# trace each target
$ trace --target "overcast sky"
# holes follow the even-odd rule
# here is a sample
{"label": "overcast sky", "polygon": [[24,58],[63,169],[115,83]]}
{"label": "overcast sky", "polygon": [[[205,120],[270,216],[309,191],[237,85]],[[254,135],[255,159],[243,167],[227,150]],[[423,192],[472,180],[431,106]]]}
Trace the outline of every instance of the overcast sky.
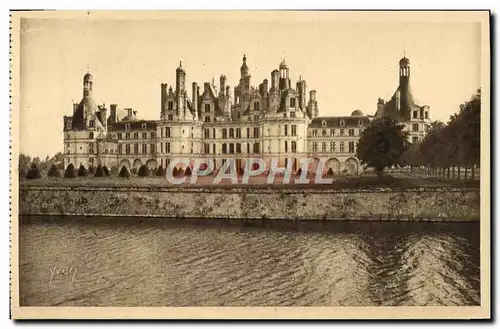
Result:
{"label": "overcast sky", "polygon": [[257,86],[265,78],[270,79],[270,73],[285,58],[289,67],[293,87],[300,75],[307,81],[307,90],[316,89],[321,116],[349,115],[356,108],[367,114],[375,114],[377,98],[390,99],[398,84],[398,63],[404,52],[411,62],[411,84],[417,103],[431,106],[431,118],[446,121],[451,114],[480,87],[480,52],[481,32],[479,23],[454,22],[440,23],[365,21],[341,21],[330,19],[307,19],[307,14],[300,20],[280,20],[280,15],[266,16],[259,20],[228,16],[224,19],[214,19],[214,15],[160,19],[113,20],[92,18],[76,19],[26,19],[21,22],[20,151],[33,156],[53,155],[63,149],[63,116],[72,114],[72,102],[79,102],[82,97],[82,79],[88,68],[94,77],[94,97],[97,102],[135,108],[143,119],[158,119],[160,110],[160,84],[164,82],[175,87],[175,70],[181,60],[186,71],[188,91],[191,96],[191,82],[215,81],[218,86],[220,74],[225,74],[232,89],[238,83],[243,54],[246,54],[253,85]]}

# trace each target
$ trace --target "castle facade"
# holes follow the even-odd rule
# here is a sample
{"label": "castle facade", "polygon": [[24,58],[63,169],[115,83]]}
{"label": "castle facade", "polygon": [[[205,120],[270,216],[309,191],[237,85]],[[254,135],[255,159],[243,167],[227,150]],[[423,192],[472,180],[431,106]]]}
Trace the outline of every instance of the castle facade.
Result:
{"label": "castle facade", "polygon": [[326,170],[332,169],[334,174],[346,173],[355,174],[362,172],[362,167],[355,155],[357,144],[361,133],[376,116],[392,115],[402,122],[410,133],[410,141],[414,143],[422,139],[425,133],[425,128],[430,122],[429,107],[415,105],[409,84],[410,72],[409,60],[405,57],[399,63],[399,86],[390,101],[379,99],[375,116],[369,116],[356,109],[350,116],[320,117],[315,89],[308,92],[306,81],[299,78],[294,88],[289,77],[289,68],[284,60],[271,74],[271,80],[264,79],[256,88],[252,85],[246,55],[242,62],[239,84],[232,91],[224,75],[220,75],[220,84],[205,82],[201,88],[196,82],[192,83],[190,96],[186,84],[186,74],[181,62],[176,71],[175,87],[162,82],[159,120],[143,120],[134,109],[120,108],[114,103],[109,106],[99,105],[92,99],[93,76],[87,72],[83,79],[83,97],[80,103],[73,104],[73,116],[64,116],[64,163],[65,169],[71,162],[75,167],[105,165],[109,168],[125,166],[138,169],[144,163],[151,169],[161,166],[165,169],[174,158],[187,158],[192,161],[197,158],[213,159],[217,171],[228,158],[235,159],[237,168],[243,168],[246,158],[262,158],[268,167],[272,159],[278,159],[278,165],[283,167],[290,165],[293,171],[299,170],[301,157],[324,161]]}

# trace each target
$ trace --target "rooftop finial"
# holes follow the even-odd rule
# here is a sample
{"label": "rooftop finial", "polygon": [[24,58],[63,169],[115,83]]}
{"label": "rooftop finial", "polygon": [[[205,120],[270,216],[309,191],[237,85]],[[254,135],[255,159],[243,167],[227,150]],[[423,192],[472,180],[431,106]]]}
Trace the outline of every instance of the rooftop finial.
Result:
{"label": "rooftop finial", "polygon": [[180,63],[179,67],[182,67],[182,61],[180,61]]}
{"label": "rooftop finial", "polygon": [[404,50],[404,56],[402,57],[406,58],[406,50]]}

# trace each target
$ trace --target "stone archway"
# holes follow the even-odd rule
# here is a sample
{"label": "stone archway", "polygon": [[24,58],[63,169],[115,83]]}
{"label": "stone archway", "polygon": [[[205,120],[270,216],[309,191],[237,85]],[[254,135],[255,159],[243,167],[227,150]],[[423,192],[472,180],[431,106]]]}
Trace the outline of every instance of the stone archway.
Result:
{"label": "stone archway", "polygon": [[338,159],[334,158],[330,158],[327,162],[326,165],[326,167],[327,173],[331,168],[334,175],[339,175],[340,173],[340,162]]}
{"label": "stone archway", "polygon": [[157,160],[155,159],[151,159],[147,161],[146,164],[149,170],[152,170],[157,168]]}
{"label": "stone archway", "polygon": [[125,159],[121,160],[120,164],[120,168],[124,166],[129,169],[131,168],[131,165],[129,160],[128,159]]}
{"label": "stone archway", "polygon": [[352,158],[347,159],[345,163],[345,167],[347,170],[348,175],[357,175],[359,171],[359,162],[357,159],[350,157]]}
{"label": "stone archway", "polygon": [[139,169],[142,165],[142,161],[139,159],[135,159],[133,163],[133,167],[134,169],[139,170]]}

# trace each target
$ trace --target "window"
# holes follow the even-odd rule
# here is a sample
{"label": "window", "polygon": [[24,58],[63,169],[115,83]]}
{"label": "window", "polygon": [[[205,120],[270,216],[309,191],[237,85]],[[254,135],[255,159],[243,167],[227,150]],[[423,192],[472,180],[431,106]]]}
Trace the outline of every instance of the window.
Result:
{"label": "window", "polygon": [[94,153],[94,145],[95,144],[91,143],[89,145],[89,153],[92,154]]}
{"label": "window", "polygon": [[259,153],[260,151],[260,144],[258,143],[254,143],[253,150],[254,148],[254,153]]}
{"label": "window", "polygon": [[348,146],[348,151],[349,153],[353,153],[355,152],[354,147],[355,143],[354,145],[354,141],[349,141]]}
{"label": "window", "polygon": [[150,148],[151,154],[154,154],[155,152],[155,144],[150,144]]}
{"label": "window", "polygon": [[242,129],[238,128],[236,130],[236,138],[241,138],[241,130]]}
{"label": "window", "polygon": [[210,111],[210,104],[205,104],[205,113],[209,113]]}
{"label": "window", "polygon": [[211,122],[210,121],[210,116],[205,116],[204,118],[204,122],[207,123]]}
{"label": "window", "polygon": [[125,144],[125,148],[126,154],[130,154],[130,144]]}
{"label": "window", "polygon": [[418,141],[418,137],[417,136],[413,136],[412,139],[412,143],[417,143]]}
{"label": "window", "polygon": [[155,137],[155,132],[151,132],[150,137],[151,135],[151,139],[154,139]]}
{"label": "window", "polygon": [[413,118],[416,119],[418,118],[418,112],[417,111],[413,111]]}
{"label": "window", "polygon": [[210,130],[208,129],[204,129],[204,137],[205,139],[209,139],[210,137]]}
{"label": "window", "polygon": [[348,129],[348,135],[350,136],[354,136],[354,129]]}
{"label": "window", "polygon": [[147,144],[142,144],[142,154],[147,154]]}
{"label": "window", "polygon": [[118,153],[121,154],[123,153],[122,144],[118,144]]}
{"label": "window", "polygon": [[164,136],[163,127],[160,127],[160,135],[162,139]]}
{"label": "window", "polygon": [[170,127],[165,127],[165,134],[167,138],[170,138],[171,134],[171,132]]}
{"label": "window", "polygon": [[171,111],[173,110],[173,103],[174,102],[170,101],[168,103],[168,110]]}
{"label": "window", "polygon": [[240,112],[237,112],[237,119],[239,120],[241,116]]}
{"label": "window", "polygon": [[146,129],[147,127],[147,123],[142,123],[141,127],[143,128],[141,129]]}
{"label": "window", "polygon": [[166,153],[170,153],[170,143],[166,142],[168,143],[165,143],[165,151]]}
{"label": "window", "polygon": [[93,132],[89,132],[89,137],[90,139],[94,139],[94,133]]}
{"label": "window", "polygon": [[254,109],[255,111],[259,111],[259,102],[254,102]]}
{"label": "window", "polygon": [[227,144],[223,143],[222,146],[222,154],[226,154],[227,152]]}
{"label": "window", "polygon": [[214,127],[212,131],[213,135],[213,138],[216,138],[216,130]]}
{"label": "window", "polygon": [[229,138],[234,138],[234,129],[233,128],[229,128]]}
{"label": "window", "polygon": [[315,128],[313,131],[313,136],[316,137],[317,137],[318,133],[318,132]]}
{"label": "window", "polygon": [[94,126],[94,120],[89,120],[89,127],[93,128]]}
{"label": "window", "polygon": [[284,125],[284,136],[288,136],[288,125]]}
{"label": "window", "polygon": [[418,124],[412,124],[412,131],[418,132],[419,131],[419,127]]}
{"label": "window", "polygon": [[134,154],[138,154],[139,153],[139,149],[138,144],[134,144]]}
{"label": "window", "polygon": [[317,153],[318,149],[318,144],[317,142],[313,142],[312,147],[312,149],[313,153]]}
{"label": "window", "polygon": [[227,129],[225,128],[223,129],[222,130],[222,138],[225,139],[227,138]]}
{"label": "window", "polygon": [[236,145],[236,153],[241,153],[242,152],[241,149],[241,145],[242,144],[238,143]]}
{"label": "window", "polygon": [[168,115],[168,120],[172,121],[173,119],[173,115],[171,114]]}
{"label": "window", "polygon": [[284,152],[288,152],[288,142],[286,141],[284,141]]}
{"label": "window", "polygon": [[425,119],[428,119],[428,112],[427,111],[423,114],[425,114]]}
{"label": "window", "polygon": [[291,151],[294,153],[298,152],[297,151],[297,145],[296,141],[291,141]]}
{"label": "window", "polygon": [[126,124],[124,125],[125,129],[130,129],[130,124]]}
{"label": "window", "polygon": [[122,139],[122,133],[118,133],[117,136],[118,139]]}
{"label": "window", "polygon": [[293,109],[296,105],[296,99],[294,98],[290,98],[290,107],[293,107]]}
{"label": "window", "polygon": [[291,136],[297,136],[297,125],[291,125]]}
{"label": "window", "polygon": [[250,138],[250,128],[245,129],[247,130],[247,136],[245,137]]}
{"label": "window", "polygon": [[345,120],[340,120],[340,124],[341,126],[345,126]]}
{"label": "window", "polygon": [[325,136],[323,137],[327,136],[327,130],[323,129],[322,132],[322,136]]}
{"label": "window", "polygon": [[247,143],[247,153],[250,153],[250,143]]}
{"label": "window", "polygon": [[340,152],[344,152],[345,148],[344,146],[345,146],[343,141],[341,141],[340,144]]}
{"label": "window", "polygon": [[163,153],[163,142],[161,142],[160,145],[160,153]]}
{"label": "window", "polygon": [[340,136],[344,136],[344,129],[340,129]]}
{"label": "window", "polygon": [[210,154],[210,144],[206,144],[205,142],[204,146],[204,150],[205,154]]}
{"label": "window", "polygon": [[253,132],[254,134],[254,138],[259,138],[259,127],[254,127]]}
{"label": "window", "polygon": [[420,118],[423,118],[424,116],[424,110],[422,107],[420,110]]}
{"label": "window", "polygon": [[335,129],[330,129],[330,136],[335,136]]}
{"label": "window", "polygon": [[254,121],[258,121],[259,119],[259,115],[254,115]]}
{"label": "window", "polygon": [[330,141],[330,152],[332,152],[332,153],[336,151],[336,144],[333,140],[331,143]]}
{"label": "window", "polygon": [[325,153],[326,153],[326,142],[322,142],[322,152]]}
{"label": "window", "polygon": [[363,121],[362,120],[358,120],[358,124],[359,126],[363,126]]}
{"label": "window", "polygon": [[125,135],[125,139],[129,140],[130,138],[130,133],[127,132]]}
{"label": "window", "polygon": [[230,143],[229,146],[229,153],[233,154],[235,153],[234,144],[235,143]]}
{"label": "window", "polygon": [[293,118],[297,117],[296,116],[296,115],[295,111],[291,111],[290,113],[290,117]]}

